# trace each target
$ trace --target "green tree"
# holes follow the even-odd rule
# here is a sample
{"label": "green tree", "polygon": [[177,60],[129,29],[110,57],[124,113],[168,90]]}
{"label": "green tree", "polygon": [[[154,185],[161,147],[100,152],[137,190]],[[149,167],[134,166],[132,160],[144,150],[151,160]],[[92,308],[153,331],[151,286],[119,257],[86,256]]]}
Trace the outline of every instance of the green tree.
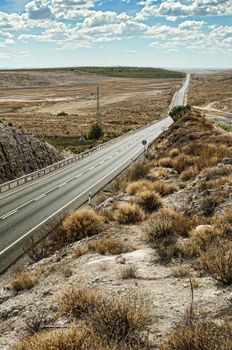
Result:
{"label": "green tree", "polygon": [[103,129],[101,125],[97,123],[94,123],[91,127],[91,128],[88,134],[88,138],[91,139],[97,140],[102,136],[104,135]]}

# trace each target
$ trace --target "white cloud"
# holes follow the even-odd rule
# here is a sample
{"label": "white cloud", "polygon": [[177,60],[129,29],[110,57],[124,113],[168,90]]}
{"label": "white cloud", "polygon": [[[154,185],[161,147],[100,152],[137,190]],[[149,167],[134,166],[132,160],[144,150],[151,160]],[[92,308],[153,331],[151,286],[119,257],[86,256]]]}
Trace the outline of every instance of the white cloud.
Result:
{"label": "white cloud", "polygon": [[160,17],[158,16],[165,17],[172,20],[177,17],[196,16],[213,16],[232,15],[232,0],[192,0],[186,1],[182,0],[178,1],[172,0],[164,0],[158,5],[152,5],[151,3],[147,2],[143,8],[135,17],[139,20],[143,20],[149,17],[154,17],[152,16]]}

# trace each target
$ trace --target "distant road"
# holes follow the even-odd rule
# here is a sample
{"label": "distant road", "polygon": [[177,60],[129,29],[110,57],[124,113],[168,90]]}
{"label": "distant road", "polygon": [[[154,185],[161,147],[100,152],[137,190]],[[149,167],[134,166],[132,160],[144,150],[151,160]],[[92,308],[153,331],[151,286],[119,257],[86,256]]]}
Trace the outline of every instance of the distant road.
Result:
{"label": "distant road", "polygon": [[[102,149],[88,157],[34,181],[10,191],[4,194],[0,195],[0,273],[18,257],[23,253],[23,249],[26,243],[30,240],[36,241],[43,236],[46,231],[54,224],[54,220],[59,218],[71,209],[77,207],[86,202],[90,191],[92,195],[96,193],[108,183],[124,169],[143,152],[142,140],[147,140],[148,144],[152,142],[167,128],[174,122],[169,115],[168,117],[134,133],[119,139],[117,142]],[[186,90],[189,83],[190,75],[187,75],[184,85],[176,94],[173,106],[183,104]]]}

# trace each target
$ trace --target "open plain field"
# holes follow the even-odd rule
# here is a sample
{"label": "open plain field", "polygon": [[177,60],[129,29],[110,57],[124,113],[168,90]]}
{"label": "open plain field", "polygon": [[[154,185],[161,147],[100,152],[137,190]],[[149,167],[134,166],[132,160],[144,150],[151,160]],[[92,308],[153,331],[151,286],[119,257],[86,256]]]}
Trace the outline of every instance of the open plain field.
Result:
{"label": "open plain field", "polygon": [[211,73],[203,74],[191,74],[191,81],[188,94],[188,103],[191,105],[200,107],[213,112],[232,113],[232,71],[224,71],[220,72]]}
{"label": "open plain field", "polygon": [[192,74],[191,79],[190,86],[188,92],[188,103],[193,106],[197,110],[204,113],[207,118],[212,121],[219,127],[229,132],[232,132],[232,71],[222,71],[220,72],[207,72],[199,74]]}
{"label": "open plain field", "polygon": [[100,113],[103,126],[108,138],[121,134],[144,125],[165,115],[167,111],[173,96],[182,83],[183,78],[164,78],[150,79],[140,78],[112,77],[76,71],[68,69],[62,70],[14,71],[0,72],[0,118],[5,124],[47,139],[57,145],[65,143],[63,138],[75,138],[82,133],[86,133],[95,119],[96,111],[96,86],[100,85]]}

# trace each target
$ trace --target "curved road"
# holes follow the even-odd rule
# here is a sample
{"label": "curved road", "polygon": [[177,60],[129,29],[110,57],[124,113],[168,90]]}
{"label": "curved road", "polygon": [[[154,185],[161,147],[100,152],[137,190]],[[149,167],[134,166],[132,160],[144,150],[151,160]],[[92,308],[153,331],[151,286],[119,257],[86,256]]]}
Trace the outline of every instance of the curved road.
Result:
{"label": "curved road", "polygon": [[[23,248],[30,238],[33,237],[33,242],[41,238],[48,229],[48,226],[54,224],[54,218],[58,219],[68,211],[83,204],[88,198],[89,192],[96,193],[124,169],[143,152],[142,140],[146,139],[148,144],[155,140],[162,132],[164,128],[168,128],[173,122],[171,118],[166,118],[123,138],[120,138],[117,142],[102,149],[88,157],[34,181],[10,191],[5,194],[0,195],[0,273],[5,269],[19,256],[23,253]],[[186,90],[188,86],[190,77],[188,75],[184,84],[175,97],[174,106],[183,104]]]}

